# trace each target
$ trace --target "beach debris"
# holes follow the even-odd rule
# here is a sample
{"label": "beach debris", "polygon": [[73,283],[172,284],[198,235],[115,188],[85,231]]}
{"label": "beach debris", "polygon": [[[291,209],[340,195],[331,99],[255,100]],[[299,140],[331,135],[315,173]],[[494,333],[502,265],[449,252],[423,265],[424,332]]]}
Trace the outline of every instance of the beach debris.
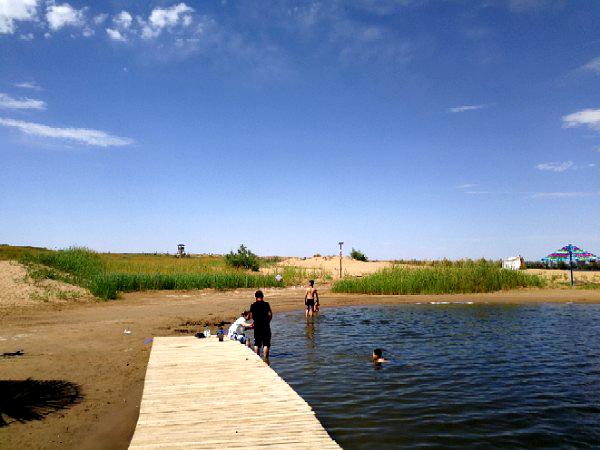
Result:
{"label": "beach debris", "polygon": [[275,279],[277,282],[281,282],[283,279],[282,275],[278,273],[275,277]]}
{"label": "beach debris", "polygon": [[18,350],[14,352],[5,352],[1,355],[4,357],[13,357],[22,356],[24,355],[24,351],[22,350]]}
{"label": "beach debris", "polygon": [[153,342],[153,338],[148,338],[144,340],[144,345],[146,345]]}
{"label": "beach debris", "polygon": [[125,329],[123,333],[127,335],[133,334],[132,333],[132,331],[128,329]]}

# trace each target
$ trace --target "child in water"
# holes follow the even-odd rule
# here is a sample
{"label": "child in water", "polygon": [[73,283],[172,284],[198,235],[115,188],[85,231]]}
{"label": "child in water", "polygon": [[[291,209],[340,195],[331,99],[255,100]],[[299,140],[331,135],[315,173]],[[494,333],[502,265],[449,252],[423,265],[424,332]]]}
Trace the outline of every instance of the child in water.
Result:
{"label": "child in water", "polygon": [[373,350],[373,351],[372,357],[373,363],[377,365],[382,363],[389,362],[389,361],[384,358],[383,357],[383,353],[382,349],[378,348],[377,348]]}

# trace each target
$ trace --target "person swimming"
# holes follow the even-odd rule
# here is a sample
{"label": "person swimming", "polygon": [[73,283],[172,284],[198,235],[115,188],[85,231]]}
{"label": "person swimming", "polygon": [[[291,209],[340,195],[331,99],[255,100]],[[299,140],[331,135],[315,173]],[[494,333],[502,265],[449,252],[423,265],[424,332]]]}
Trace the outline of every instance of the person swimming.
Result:
{"label": "person swimming", "polygon": [[380,348],[376,348],[375,350],[374,348],[372,355],[372,359],[374,364],[378,365],[382,363],[389,362],[389,361],[384,358],[383,355],[383,350]]}

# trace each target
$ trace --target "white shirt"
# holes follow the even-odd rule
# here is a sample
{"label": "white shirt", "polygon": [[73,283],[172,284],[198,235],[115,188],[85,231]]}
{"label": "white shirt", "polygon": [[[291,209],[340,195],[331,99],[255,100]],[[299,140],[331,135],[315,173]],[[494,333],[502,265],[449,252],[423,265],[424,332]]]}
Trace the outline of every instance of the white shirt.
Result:
{"label": "white shirt", "polygon": [[242,316],[236,320],[233,324],[231,324],[228,330],[228,338],[230,338],[235,334],[242,334],[244,330],[244,323],[252,323],[252,320],[246,321],[246,319]]}

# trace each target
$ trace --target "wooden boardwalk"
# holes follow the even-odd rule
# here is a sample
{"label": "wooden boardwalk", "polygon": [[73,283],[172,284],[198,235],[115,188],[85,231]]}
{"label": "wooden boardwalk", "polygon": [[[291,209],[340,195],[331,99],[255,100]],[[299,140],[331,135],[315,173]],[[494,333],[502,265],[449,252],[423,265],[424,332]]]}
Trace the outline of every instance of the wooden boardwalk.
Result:
{"label": "wooden boardwalk", "polygon": [[340,449],[319,422],[311,408],[294,390],[255,354],[239,343],[227,340],[220,342],[215,338],[199,339],[192,337],[159,337],[154,339],[146,375],[139,418],[129,449],[231,449],[235,448],[308,449]]}

